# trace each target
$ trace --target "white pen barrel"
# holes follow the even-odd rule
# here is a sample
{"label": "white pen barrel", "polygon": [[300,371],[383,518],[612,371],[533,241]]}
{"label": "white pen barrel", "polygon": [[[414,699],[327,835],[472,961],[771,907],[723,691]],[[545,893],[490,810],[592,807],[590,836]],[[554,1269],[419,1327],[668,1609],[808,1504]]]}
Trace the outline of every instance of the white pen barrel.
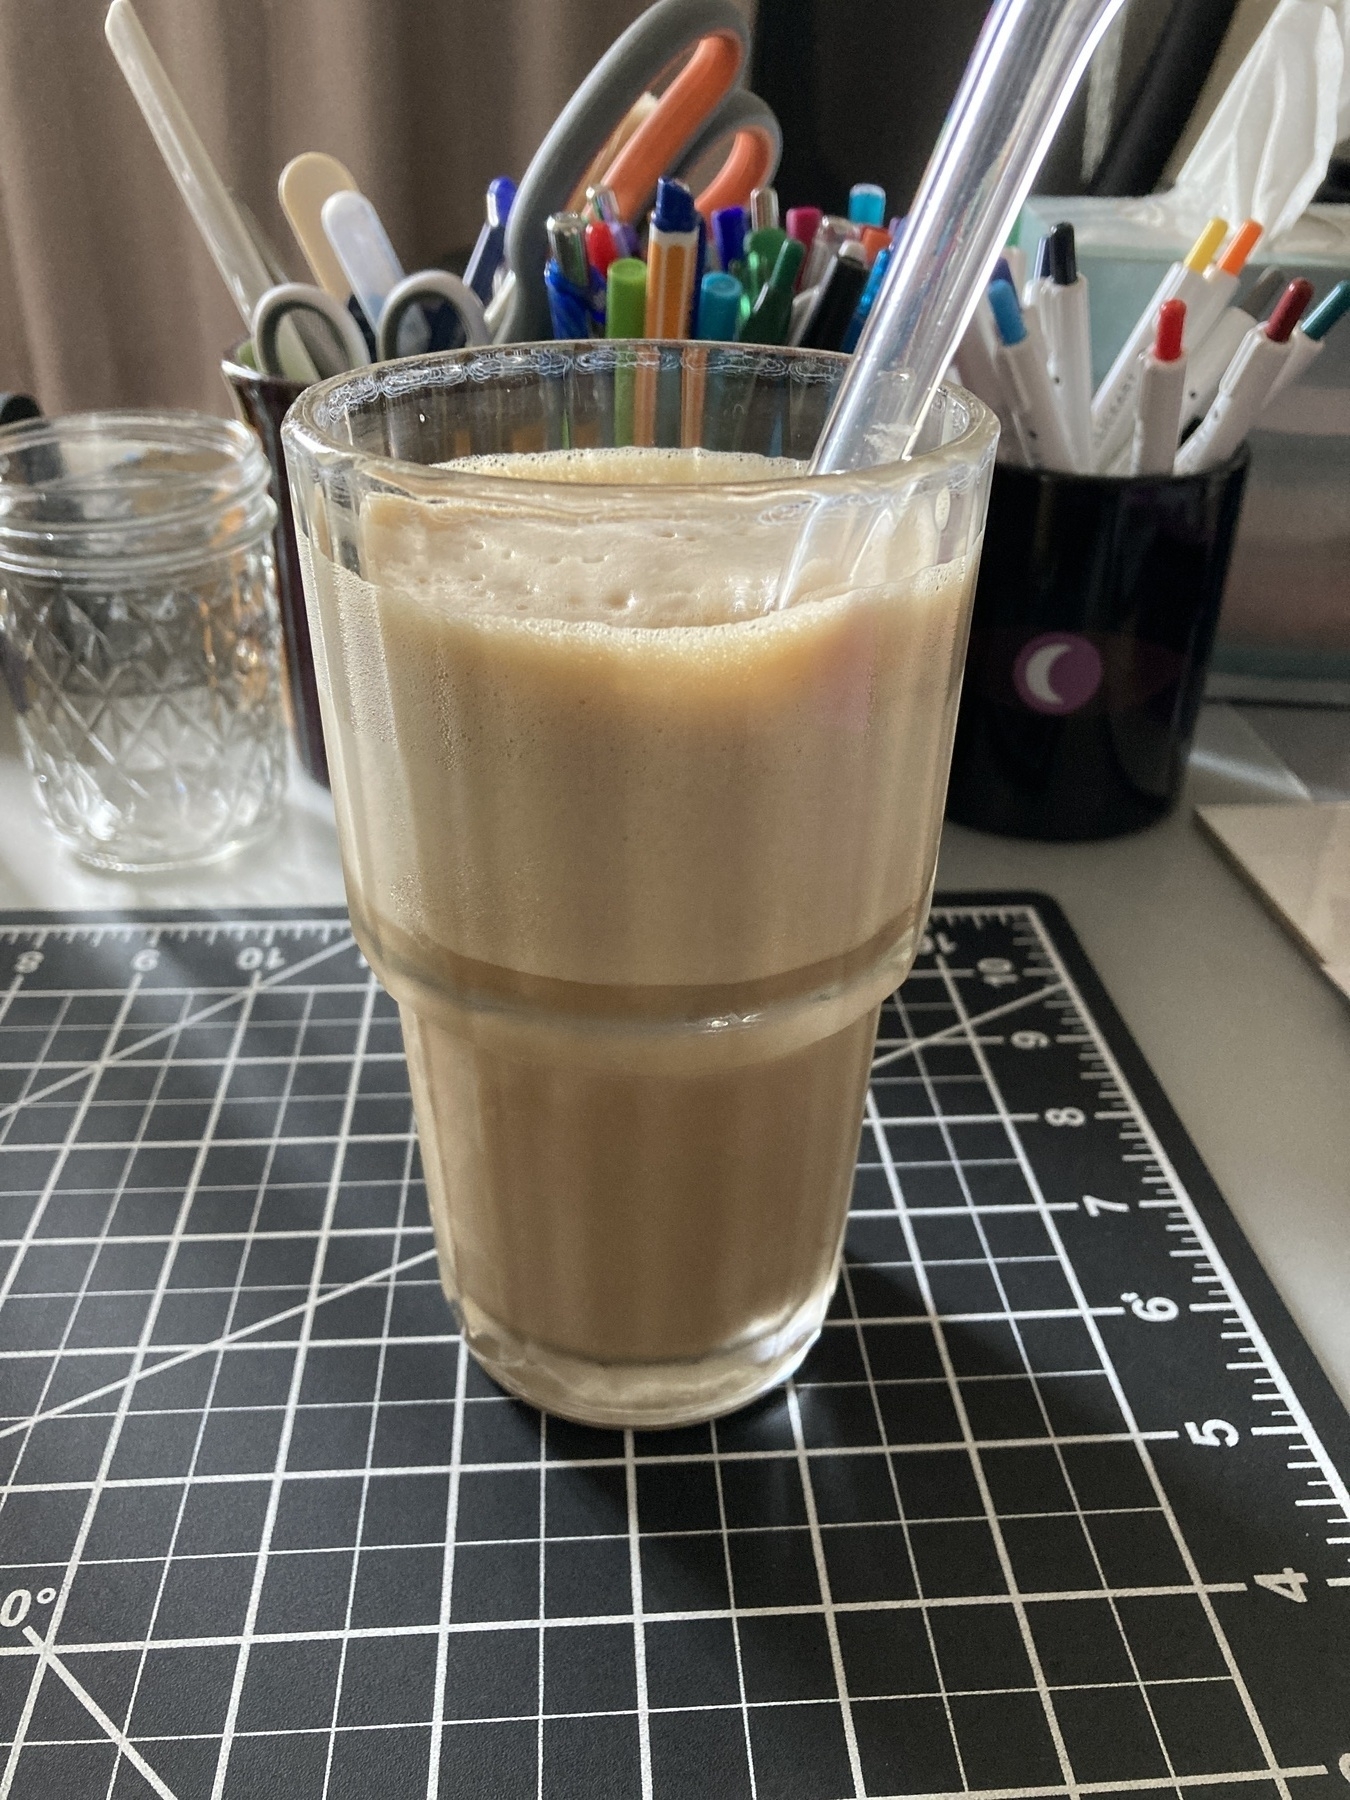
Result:
{"label": "white pen barrel", "polygon": [[1222,378],[1242,341],[1256,321],[1240,309],[1225,310],[1198,348],[1190,349],[1187,360],[1187,375],[1181,422],[1182,430],[1193,420],[1203,419],[1217,395]]}
{"label": "white pen barrel", "polygon": [[1181,357],[1167,363],[1150,354],[1143,357],[1137,391],[1137,409],[1129,465],[1130,475],[1151,476],[1170,474],[1175,460],[1180,417],[1186,382],[1186,360]]}
{"label": "white pen barrel", "polygon": [[1029,461],[1036,467],[1071,473],[1074,468],[1073,455],[1059,415],[1045,363],[1043,348],[1034,312],[1024,316],[1028,334],[1016,344],[1004,344],[996,355],[996,365],[1011,396],[1012,408]]}
{"label": "white pen barrel", "polygon": [[1179,451],[1175,466],[1177,474],[1194,473],[1223,464],[1236,452],[1253,425],[1288,357],[1288,344],[1273,342],[1259,325],[1248,332],[1220,386],[1219,392],[1204,420]]}

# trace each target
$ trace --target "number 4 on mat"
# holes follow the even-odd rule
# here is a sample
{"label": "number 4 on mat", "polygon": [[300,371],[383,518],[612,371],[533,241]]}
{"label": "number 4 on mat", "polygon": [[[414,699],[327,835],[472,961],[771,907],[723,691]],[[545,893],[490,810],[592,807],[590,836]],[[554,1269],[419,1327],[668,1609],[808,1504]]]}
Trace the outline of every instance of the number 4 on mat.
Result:
{"label": "number 4 on mat", "polygon": [[1254,1575],[1254,1580],[1257,1585],[1296,1603],[1304,1604],[1308,1601],[1305,1590],[1308,1580],[1307,1574],[1287,1566],[1279,1573]]}

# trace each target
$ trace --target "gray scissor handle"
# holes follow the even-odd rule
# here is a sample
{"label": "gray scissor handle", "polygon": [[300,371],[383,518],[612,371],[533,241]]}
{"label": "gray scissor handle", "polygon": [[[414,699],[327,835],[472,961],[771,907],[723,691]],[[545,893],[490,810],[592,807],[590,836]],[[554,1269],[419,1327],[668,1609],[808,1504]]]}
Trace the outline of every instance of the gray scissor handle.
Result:
{"label": "gray scissor handle", "polygon": [[380,313],[377,332],[377,356],[382,361],[397,357],[399,328],[406,314],[413,306],[430,300],[447,302],[456,312],[464,332],[466,346],[485,345],[491,340],[482,303],[476,293],[459,277],[442,270],[422,270],[405,277],[388,294]]}
{"label": "gray scissor handle", "polygon": [[277,349],[277,334],[282,321],[292,314],[317,315],[325,328],[333,333],[346,360],[341,367],[332,366],[318,370],[320,378],[365,366],[370,361],[365,342],[355,321],[345,307],[322,289],[310,283],[287,282],[270,287],[259,298],[251,319],[254,354],[260,372],[274,377],[285,374]]}
{"label": "gray scissor handle", "polygon": [[[496,334],[498,342],[547,338],[551,330],[543,273],[547,257],[546,220],[565,207],[596,154],[634,103],[684,50],[711,33],[733,33],[748,53],[748,28],[744,15],[733,0],[659,0],[617,39],[573,94],[532,159],[513,202],[507,228],[507,258],[515,280],[509,306]],[[695,136],[702,139],[733,95],[728,95]]]}

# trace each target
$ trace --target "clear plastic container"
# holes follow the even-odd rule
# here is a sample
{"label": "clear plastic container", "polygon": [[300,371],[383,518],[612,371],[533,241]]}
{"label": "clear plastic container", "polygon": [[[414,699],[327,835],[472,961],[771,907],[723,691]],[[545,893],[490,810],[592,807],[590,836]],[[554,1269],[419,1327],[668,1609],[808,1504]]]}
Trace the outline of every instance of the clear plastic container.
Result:
{"label": "clear plastic container", "polygon": [[400,1004],[441,1273],[481,1363],[504,1384],[549,1409],[595,1423],[655,1426],[702,1418],[740,1405],[796,1367],[820,1328],[836,1276],[879,1004],[907,973],[927,912],[995,433],[990,414],[961,392],[940,393],[913,461],[809,479],[804,473],[846,361],[826,354],[743,348],[561,345],[466,352],[382,366],[309,389],[284,428],[351,914],[361,947]]}
{"label": "clear plastic container", "polygon": [[39,801],[58,835],[84,862],[115,871],[163,870],[223,857],[258,838],[276,821],[284,797],[287,757],[271,535],[275,509],[268,493],[269,467],[254,437],[241,425],[195,414],[111,413],[32,421],[0,431],[0,652]]}

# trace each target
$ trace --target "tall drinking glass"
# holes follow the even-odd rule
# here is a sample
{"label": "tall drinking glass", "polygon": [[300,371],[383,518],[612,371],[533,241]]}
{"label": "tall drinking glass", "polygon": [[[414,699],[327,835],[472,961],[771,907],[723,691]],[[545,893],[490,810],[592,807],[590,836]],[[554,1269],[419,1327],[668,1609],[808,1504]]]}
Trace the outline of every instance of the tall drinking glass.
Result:
{"label": "tall drinking glass", "polygon": [[913,460],[809,479],[803,474],[847,361],[820,353],[681,345],[577,344],[478,350],[387,364],[310,388],[284,428],[351,916],[362,949],[400,1005],[440,1268],[476,1356],[493,1377],[541,1406],[596,1424],[668,1425],[731,1410],[792,1372],[819,1331],[836,1278],[878,1006],[908,971],[927,911],[995,439],[991,415],[960,390],[940,393]]}

